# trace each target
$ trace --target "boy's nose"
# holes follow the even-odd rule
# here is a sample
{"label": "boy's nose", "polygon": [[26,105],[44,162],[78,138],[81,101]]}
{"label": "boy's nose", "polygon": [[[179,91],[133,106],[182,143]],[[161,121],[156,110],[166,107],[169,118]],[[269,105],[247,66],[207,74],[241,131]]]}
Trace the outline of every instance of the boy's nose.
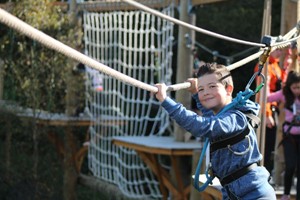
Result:
{"label": "boy's nose", "polygon": [[204,96],[205,95],[209,94],[208,90],[204,89],[203,94],[204,92]]}
{"label": "boy's nose", "polygon": [[207,88],[203,90],[204,95],[205,94],[209,94],[209,89]]}

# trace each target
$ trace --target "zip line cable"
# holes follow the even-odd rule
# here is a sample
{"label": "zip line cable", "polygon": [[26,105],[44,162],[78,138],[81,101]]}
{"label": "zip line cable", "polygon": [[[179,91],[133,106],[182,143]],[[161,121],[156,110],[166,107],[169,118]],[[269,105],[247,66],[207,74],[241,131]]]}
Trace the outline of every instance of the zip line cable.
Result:
{"label": "zip line cable", "polygon": [[237,57],[239,57],[258,48],[259,47],[251,47],[245,50],[230,56],[226,56],[221,54],[214,54],[215,51],[210,49],[204,45],[198,42],[195,42],[195,46],[200,48],[214,56],[219,57],[217,58],[221,58],[225,60],[232,60]]}
{"label": "zip line cable", "polygon": [[179,20],[175,18],[171,17],[160,12],[143,5],[137,2],[130,0],[120,0],[138,8],[148,12],[152,14],[160,17],[167,20],[179,25],[184,26],[190,29],[207,35],[229,41],[246,45],[262,47],[265,47],[265,44],[260,43],[250,42],[226,36],[216,33],[203,29],[187,23]]}

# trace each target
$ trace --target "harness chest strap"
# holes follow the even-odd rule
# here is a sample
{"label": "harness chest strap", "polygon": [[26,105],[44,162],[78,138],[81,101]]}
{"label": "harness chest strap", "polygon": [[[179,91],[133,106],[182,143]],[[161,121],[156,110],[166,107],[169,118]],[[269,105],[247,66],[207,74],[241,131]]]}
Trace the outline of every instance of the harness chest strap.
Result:
{"label": "harness chest strap", "polygon": [[[231,146],[242,141],[243,140],[249,135],[250,131],[249,126],[247,126],[247,128],[242,132],[234,136],[219,141],[213,142],[210,145],[210,153],[212,153],[219,149],[226,148]],[[226,185],[235,180],[243,176],[253,169],[254,168],[258,166],[258,164],[257,163],[253,163],[251,164],[243,167],[228,175],[222,179],[220,181],[222,186]],[[260,122],[259,118],[256,116],[252,114],[251,115],[247,114],[246,115],[249,120],[248,122],[252,127],[257,128]]]}
{"label": "harness chest strap", "polygon": [[[221,148],[224,148],[229,146],[227,145],[232,145],[237,143],[244,139],[249,133],[249,128],[246,128],[243,132],[230,138],[228,138],[224,140],[216,142],[211,144],[211,148],[210,146],[211,153]],[[251,164],[246,166],[239,169],[228,175],[222,179],[219,178],[220,180],[221,185],[224,186],[245,175],[250,171],[259,165],[257,163],[253,163]]]}
{"label": "harness chest strap", "polygon": [[217,150],[219,149],[226,148],[235,144],[245,139],[245,138],[249,133],[250,130],[248,126],[247,127],[243,132],[231,137],[227,138],[223,140],[215,141],[217,142],[212,142],[210,145],[210,152],[211,154]]}
{"label": "harness chest strap", "polygon": [[[249,126],[247,126],[247,128],[242,132],[238,134],[228,138],[210,143],[210,153],[212,153],[217,150],[231,146],[243,140],[248,135],[250,131]],[[248,119],[248,124],[249,124],[254,128],[258,128],[259,124],[260,126],[260,121],[259,117],[258,117],[252,113],[244,113]]]}

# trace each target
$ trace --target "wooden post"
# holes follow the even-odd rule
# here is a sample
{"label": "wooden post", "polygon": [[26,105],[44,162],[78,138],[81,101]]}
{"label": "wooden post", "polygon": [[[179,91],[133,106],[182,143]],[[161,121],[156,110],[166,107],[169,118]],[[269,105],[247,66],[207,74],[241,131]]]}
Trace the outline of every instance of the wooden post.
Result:
{"label": "wooden post", "polygon": [[[76,154],[74,147],[76,143],[75,141],[76,139],[73,133],[72,127],[68,125],[65,129],[64,141],[65,145],[64,164],[64,177],[63,192],[64,200],[73,200],[77,199],[76,193],[76,189],[78,177],[78,174],[76,170],[74,157],[72,156]],[[66,106],[66,111],[67,116],[73,116],[75,113],[77,105],[76,104],[76,85],[78,84],[72,72],[75,62],[69,59],[66,65],[68,69],[66,76],[67,76],[67,83]],[[76,24],[76,0],[72,0],[70,3],[70,9],[69,13],[70,17],[70,23],[74,25]]]}
{"label": "wooden post", "polygon": [[[263,87],[263,88],[260,94],[257,99],[258,99],[259,103],[261,106],[260,114],[261,122],[260,128],[257,131],[257,138],[260,151],[262,155],[264,155],[265,141],[265,135],[266,121],[265,117],[266,109],[265,104],[266,106],[266,101],[267,87]],[[270,35],[271,27],[271,4],[272,0],[265,0],[264,5],[263,21],[262,26],[262,34],[261,32],[262,37],[266,35]],[[265,76],[267,81],[268,72],[267,67],[266,65],[263,69],[263,73]],[[264,159],[263,157],[262,164],[264,163]]]}
{"label": "wooden post", "polygon": [[[194,40],[194,31],[191,31],[188,27],[179,26],[178,40],[177,63],[176,82],[185,82],[188,78],[192,77],[192,70],[193,56],[192,51]],[[180,9],[179,14],[179,19],[184,22],[191,24],[195,24],[195,15],[191,16],[189,12],[189,9],[191,5],[191,1],[180,1],[179,5]],[[187,173],[192,169],[186,164],[187,160],[192,158],[186,158],[182,157],[184,158],[180,158],[180,174],[183,178],[183,181],[186,186],[191,180],[191,174]],[[176,100],[182,104],[189,109],[191,108],[191,94],[186,90],[181,90],[176,92]],[[185,141],[185,137],[186,131],[184,130],[175,123],[174,130],[174,136],[176,141]],[[176,175],[172,169],[171,173],[173,182],[177,185],[176,180]]]}
{"label": "wooden post", "polygon": [[[191,36],[191,31],[188,27],[179,26],[178,43],[177,69],[176,76],[176,82],[180,83],[186,81],[186,79],[192,76],[192,56],[191,49],[187,44],[187,40],[186,36],[192,37]],[[180,9],[179,13],[180,17],[179,17],[181,21],[188,23],[190,23],[191,19],[188,12],[189,6],[189,2],[191,1],[180,1]],[[180,90],[176,92],[176,100],[184,105],[185,107],[190,108],[191,106],[191,98],[185,98],[191,96],[189,92],[186,90]],[[185,131],[176,124],[174,128],[174,134],[176,141],[184,141],[184,137]]]}
{"label": "wooden post", "polygon": [[[3,129],[7,131],[6,134],[4,150],[5,152],[5,164],[4,162],[5,168],[5,172],[4,176],[5,180],[11,180],[11,150],[13,133],[12,132],[13,128],[12,124],[12,120],[10,119],[8,119]],[[11,117],[11,113],[10,113],[7,111],[6,110],[7,114],[8,112]]]}
{"label": "wooden post", "polygon": [[[192,163],[192,173],[194,173],[196,171],[198,163],[201,153],[201,151],[196,150],[193,152]],[[190,200],[202,200],[203,198],[203,193],[201,193],[192,186],[190,196]],[[201,170],[204,170],[205,172],[205,166],[203,165]],[[192,181],[194,181],[193,179]]]}
{"label": "wooden post", "polygon": [[0,100],[4,99],[3,98],[3,94],[4,82],[4,74],[3,76],[4,70],[4,63],[0,58]]}

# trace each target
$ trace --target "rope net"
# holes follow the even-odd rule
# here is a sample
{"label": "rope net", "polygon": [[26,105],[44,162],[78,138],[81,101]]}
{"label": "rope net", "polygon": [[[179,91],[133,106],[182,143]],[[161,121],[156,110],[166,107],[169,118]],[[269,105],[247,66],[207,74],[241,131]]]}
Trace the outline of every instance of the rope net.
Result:
{"label": "rope net", "polygon": [[[168,116],[161,108],[149,91],[126,84],[121,81],[91,68],[86,68],[87,79],[86,83],[87,89],[86,101],[88,114],[97,122],[90,127],[90,143],[88,156],[89,168],[95,176],[103,180],[117,185],[123,193],[132,198],[161,198],[158,182],[153,174],[138,156],[135,151],[113,145],[111,140],[115,136],[141,136],[162,135],[168,132],[169,124]],[[143,82],[153,85],[158,82],[171,83],[172,65],[173,24],[146,12],[140,11],[112,11],[100,13],[85,11],[83,15],[85,50],[86,55],[118,71]],[[172,3],[160,11],[170,16],[174,16],[174,6]]]}

